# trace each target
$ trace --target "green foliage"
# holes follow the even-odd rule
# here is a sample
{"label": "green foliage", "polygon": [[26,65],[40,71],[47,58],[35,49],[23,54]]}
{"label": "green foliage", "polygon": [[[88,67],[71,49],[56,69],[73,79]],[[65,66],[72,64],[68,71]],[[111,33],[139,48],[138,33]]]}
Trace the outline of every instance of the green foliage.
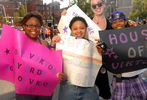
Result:
{"label": "green foliage", "polygon": [[13,16],[14,20],[14,24],[16,25],[18,21],[19,22],[23,17],[20,17],[19,12],[15,12]]}
{"label": "green foliage", "polygon": [[19,13],[17,12],[15,12],[13,18],[14,16],[14,22],[20,21],[19,20]]}
{"label": "green foliage", "polygon": [[92,12],[90,4],[90,0],[74,0],[74,3],[72,5],[76,3],[81,10],[88,16],[91,17],[93,16],[93,12]]}
{"label": "green foliage", "polygon": [[130,16],[132,18],[130,19],[136,20],[138,16],[140,18],[138,19],[142,19],[140,20],[147,18],[147,0],[133,0],[133,9]]}
{"label": "green foliage", "polygon": [[19,9],[18,10],[18,11],[13,14],[14,21],[14,25],[17,25],[18,23],[27,13],[25,6],[26,5],[20,5]]}
{"label": "green foliage", "polygon": [[1,16],[1,20],[4,25],[6,22],[6,18],[5,20],[4,16]]}
{"label": "green foliage", "polygon": [[24,17],[27,13],[25,5],[21,5],[19,9],[19,13],[20,17]]}

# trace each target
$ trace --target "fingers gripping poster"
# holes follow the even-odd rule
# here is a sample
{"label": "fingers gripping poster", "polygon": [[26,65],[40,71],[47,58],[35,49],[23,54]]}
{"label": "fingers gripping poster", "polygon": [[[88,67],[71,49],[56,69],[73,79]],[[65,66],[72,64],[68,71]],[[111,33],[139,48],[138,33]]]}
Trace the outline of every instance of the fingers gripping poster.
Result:
{"label": "fingers gripping poster", "polygon": [[2,29],[2,36],[0,42],[0,79],[3,80],[9,81],[15,84],[15,90],[17,94],[24,94],[35,95],[50,96],[54,93],[53,92],[59,81],[56,75],[58,73],[62,72],[62,52],[60,51],[56,51],[50,50],[47,48],[38,43],[34,42],[31,40],[25,35],[20,31],[9,26],[5,25],[4,25]]}
{"label": "fingers gripping poster", "polygon": [[58,27],[60,33],[62,34],[66,34],[70,36],[71,32],[70,27],[69,29],[69,24],[72,18],[76,16],[80,16],[84,18],[86,21],[88,25],[87,31],[88,33],[88,39],[94,42],[95,43],[96,43],[95,39],[99,39],[99,32],[97,31],[102,30],[92,21],[93,20],[89,18],[76,4],[71,7],[67,9],[67,14],[64,16],[62,16],[59,22]]}
{"label": "fingers gripping poster", "polygon": [[93,42],[85,39],[82,39],[76,38],[72,36],[68,36],[64,34],[60,34],[61,40],[56,46],[57,49],[62,50],[63,56],[63,66],[64,70],[63,71],[67,74],[68,78],[67,80],[69,80],[72,84],[77,85],[83,87],[93,87],[95,82],[96,77],[100,67],[101,67],[102,62],[101,61],[101,57],[98,53],[96,48]]}

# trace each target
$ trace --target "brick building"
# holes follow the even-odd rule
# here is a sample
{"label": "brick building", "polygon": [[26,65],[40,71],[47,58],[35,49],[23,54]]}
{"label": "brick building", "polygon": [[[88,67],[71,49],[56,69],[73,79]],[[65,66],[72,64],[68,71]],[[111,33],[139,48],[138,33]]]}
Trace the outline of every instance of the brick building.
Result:
{"label": "brick building", "polygon": [[38,10],[40,12],[44,11],[43,10],[41,6],[37,6],[39,5],[43,5],[43,0],[0,0],[0,15],[4,14],[3,13],[3,11],[2,7],[3,5],[7,16],[13,16],[14,12],[19,10],[20,5],[23,4],[26,6],[27,10],[27,12],[33,11],[34,10]]}
{"label": "brick building", "polygon": [[[58,2],[53,2],[49,4],[43,4],[43,0],[0,0],[0,16],[7,16],[12,17],[14,16],[14,12],[18,11],[21,4],[24,4],[26,6],[27,10],[27,12],[35,11],[39,11],[44,17],[47,22],[49,19],[53,19],[53,15],[54,16],[54,20],[53,23],[58,23],[61,16],[61,11],[63,10],[60,10],[60,3]],[[5,14],[4,12],[5,10]]]}

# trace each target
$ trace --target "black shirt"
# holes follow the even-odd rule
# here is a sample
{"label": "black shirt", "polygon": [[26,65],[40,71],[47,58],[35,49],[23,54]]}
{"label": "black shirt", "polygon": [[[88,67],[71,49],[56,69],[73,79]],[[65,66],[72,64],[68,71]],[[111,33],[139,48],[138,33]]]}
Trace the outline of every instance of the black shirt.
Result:
{"label": "black shirt", "polygon": [[[109,83],[108,74],[106,69],[105,69],[105,65],[103,64],[100,69],[96,78],[96,79],[95,83],[99,90],[99,96],[103,97],[105,99],[110,99],[111,95]],[[107,20],[107,25],[105,30],[109,30],[112,29],[111,25],[108,19]],[[101,73],[101,70],[104,68],[106,71],[105,73]],[[102,55],[102,62],[104,58],[103,57]]]}

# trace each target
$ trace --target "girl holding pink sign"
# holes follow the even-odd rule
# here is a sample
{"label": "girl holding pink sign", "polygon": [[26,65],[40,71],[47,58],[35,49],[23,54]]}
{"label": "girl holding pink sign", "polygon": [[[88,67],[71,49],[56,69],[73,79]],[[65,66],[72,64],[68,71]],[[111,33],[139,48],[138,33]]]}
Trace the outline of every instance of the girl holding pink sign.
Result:
{"label": "girl holding pink sign", "polygon": [[[21,27],[22,26],[25,33],[32,41],[42,44],[44,46],[49,47],[48,43],[45,41],[39,39],[40,30],[42,25],[43,25],[42,16],[37,12],[32,12],[28,14],[27,14],[20,23]],[[20,94],[16,93],[16,100],[51,100],[52,98],[52,96],[42,96],[36,95]]]}

